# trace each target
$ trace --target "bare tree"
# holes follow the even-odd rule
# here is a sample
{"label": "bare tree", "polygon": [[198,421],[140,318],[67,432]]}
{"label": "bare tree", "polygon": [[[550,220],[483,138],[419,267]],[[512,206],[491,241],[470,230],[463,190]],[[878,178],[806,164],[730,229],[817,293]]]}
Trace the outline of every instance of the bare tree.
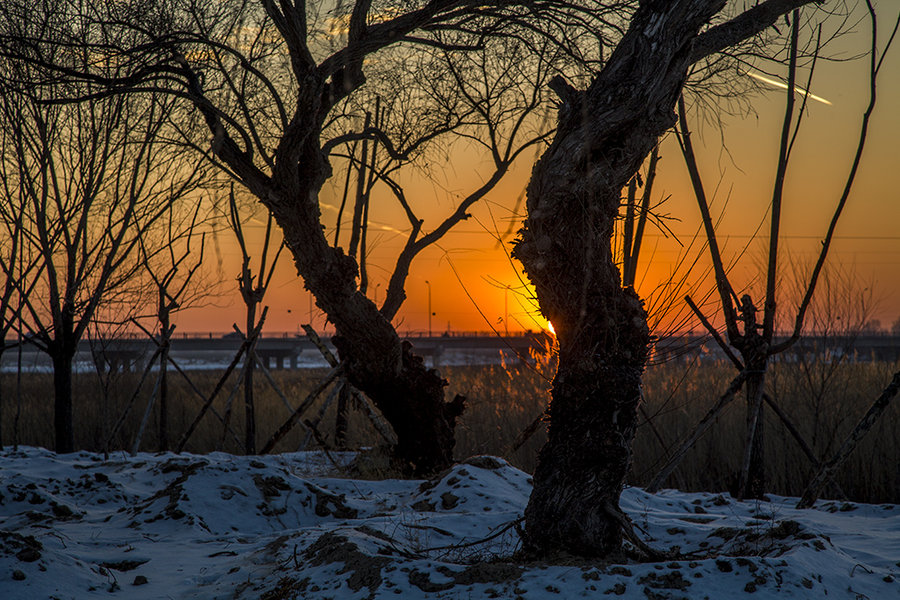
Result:
{"label": "bare tree", "polygon": [[272,240],[273,220],[271,213],[267,216],[265,236],[259,258],[259,266],[255,276],[250,264],[251,258],[247,249],[238,206],[232,189],[229,199],[229,223],[238,241],[242,257],[241,272],[237,280],[241,296],[246,308],[245,317],[244,344],[248,345],[244,358],[242,382],[244,394],[245,414],[245,439],[244,450],[246,454],[256,454],[256,437],[255,410],[253,398],[253,378],[256,361],[255,348],[265,320],[266,308],[258,313],[284,246],[279,242],[270,263],[268,259]]}
{"label": "bare tree", "polygon": [[724,10],[722,0],[641,1],[607,62],[583,91],[557,78],[551,85],[561,100],[555,139],[534,168],[528,189],[527,218],[513,253],[522,262],[534,286],[542,313],[553,323],[559,342],[559,368],[553,384],[547,445],[541,450],[532,493],[525,515],[524,541],[527,552],[544,553],[561,550],[589,556],[606,554],[619,547],[627,522],[617,503],[631,460],[631,450],[641,393],[641,378],[650,337],[645,310],[633,288],[624,288],[610,248],[621,192],[664,133],[676,123],[673,110],[693,64],[770,28],[783,14],[809,2],[802,0],[768,0],[712,27],[706,25]]}
{"label": "bare tree", "polygon": [[[445,467],[452,459],[454,422],[462,409],[461,401],[444,402],[444,380],[402,343],[390,321],[405,297],[402,286],[414,255],[467,216],[470,205],[493,188],[519,153],[518,148],[542,137],[542,131],[529,137],[511,112],[484,112],[493,105],[458,67],[455,72],[445,57],[481,57],[493,77],[529,65],[513,47],[542,48],[534,39],[552,40],[566,59],[588,64],[598,61],[605,48],[600,32],[615,30],[622,14],[628,15],[634,2],[470,2],[466,0],[429,0],[415,3],[361,0],[351,3],[225,2],[201,8],[196,3],[178,0],[148,2],[93,6],[74,2],[54,11],[92,23],[91,36],[72,37],[61,46],[86,49],[96,58],[88,68],[48,57],[40,40],[29,38],[24,50],[14,37],[4,42],[4,54],[44,68],[45,84],[54,85],[60,80],[88,81],[104,90],[81,98],[162,91],[187,102],[205,129],[205,135],[185,129],[185,137],[259,199],[278,222],[299,274],[339,334],[335,339],[350,382],[369,396],[395,428],[399,442],[395,450],[399,466],[410,472],[427,473]],[[321,188],[333,172],[329,154],[347,142],[367,140],[395,159],[409,160],[422,143],[459,127],[474,143],[484,143],[496,168],[479,190],[467,196],[445,220],[425,234],[423,221],[408,209],[412,235],[399,259],[381,310],[362,293],[358,260],[326,239],[318,199]],[[365,82],[381,64],[393,61],[403,72],[429,65],[428,75],[440,74],[441,89],[425,88],[414,100],[432,102],[418,116],[449,115],[449,120],[431,121],[429,133],[397,138],[392,131],[366,126],[359,112],[350,110],[354,94],[373,87]],[[579,37],[592,29],[592,47],[582,52]],[[477,129],[485,120],[492,129],[485,139]],[[527,89],[516,83],[507,89],[516,94]],[[22,8],[6,8],[11,16]],[[482,89],[493,92],[488,80]],[[509,135],[520,141],[508,145]]]}
{"label": "bare tree", "polygon": [[[22,205],[17,203],[8,210],[9,219],[3,219],[0,234],[0,271],[3,277],[3,284],[0,290],[0,362],[5,351],[23,344],[19,319],[23,305],[19,282],[24,280],[34,282],[32,274],[38,263],[31,254],[23,255],[23,239],[24,235]],[[16,197],[21,191],[11,187],[16,180],[15,174],[17,170],[13,162],[6,160],[6,156],[13,156],[6,151],[15,143],[9,136],[9,131],[0,128],[0,200]],[[0,448],[3,444],[2,396],[0,394]],[[18,339],[14,342],[8,341],[10,333],[15,333]],[[26,296],[31,290],[27,287],[24,292]]]}
{"label": "bare tree", "polygon": [[[203,280],[201,271],[205,250],[205,232],[199,231],[207,223],[207,218],[201,214],[202,202],[198,201],[186,215],[180,207],[170,204],[162,221],[163,239],[151,245],[141,239],[140,250],[144,271],[152,281],[155,294],[155,316],[157,332],[155,336],[147,332],[158,348],[159,369],[158,400],[158,449],[165,452],[170,448],[169,437],[168,369],[170,360],[171,339],[175,331],[175,325],[171,323],[173,314],[188,308],[196,308],[207,301],[215,286]],[[161,245],[162,253],[155,247]]]}
{"label": "bare tree", "polygon": [[[893,42],[893,31],[879,57],[875,10],[868,4],[872,33],[869,69],[869,102],[862,118],[854,160],[834,210],[817,259],[801,290],[791,333],[786,340],[775,340],[777,314],[780,231],[784,189],[792,149],[800,128],[808,95],[804,94],[801,106],[796,106],[795,99],[798,82],[798,51],[801,22],[799,11],[795,11],[792,18],[786,102],[770,211],[770,227],[765,269],[766,286],[761,319],[757,316],[758,310],[749,292],[738,299],[724,265],[701,176],[691,142],[684,102],[679,103],[680,124],[679,139],[699,206],[716,275],[716,282],[725,322],[725,335],[720,334],[688,296],[688,302],[745,380],[747,401],[747,439],[736,492],[738,497],[760,497],[765,491],[765,465],[763,427],[764,406],[768,404],[805,450],[808,446],[780,408],[765,392],[765,378],[771,358],[788,350],[799,340],[812,307],[814,295],[822,275],[835,230],[850,195],[865,146],[869,124],[876,104],[876,82],[885,54]],[[648,489],[656,489],[676,463],[670,460]],[[805,88],[809,88],[815,65],[815,59],[810,66]],[[807,453],[815,466],[819,459]]]}
{"label": "bare tree", "polygon": [[[87,84],[12,90],[11,81],[26,81],[34,75],[28,64],[5,61],[5,92],[0,103],[0,122],[10,142],[4,149],[4,161],[11,166],[6,173],[13,178],[0,205],[0,215],[6,222],[22,221],[22,252],[35,256],[40,266],[15,284],[23,303],[22,328],[31,333],[31,342],[52,358],[54,378],[54,418],[56,451],[74,451],[72,388],[73,361],[80,340],[100,306],[127,302],[140,265],[136,252],[171,203],[191,191],[200,180],[195,162],[185,161],[183,153],[162,150],[160,136],[170,122],[172,100],[160,101],[156,96],[93,98],[80,104],[60,103],[68,94],[93,96],[93,86]],[[23,38],[45,28],[61,16],[33,11],[19,23],[4,22],[4,32],[15,31]],[[76,64],[87,65],[94,59],[88,51],[70,52],[58,45],[53,50]],[[76,35],[78,23],[68,23],[69,34]]]}

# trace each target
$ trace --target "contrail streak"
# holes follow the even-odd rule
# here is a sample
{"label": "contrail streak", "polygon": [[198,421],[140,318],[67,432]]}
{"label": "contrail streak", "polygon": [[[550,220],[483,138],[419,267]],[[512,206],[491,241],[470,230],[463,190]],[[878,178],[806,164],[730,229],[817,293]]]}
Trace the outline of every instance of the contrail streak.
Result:
{"label": "contrail streak", "polygon": [[[781,81],[769,78],[753,72],[747,72],[746,74],[751,77],[772,86],[782,89],[788,89],[788,85]],[[811,99],[830,106],[833,105],[830,101],[814,94],[800,87],[795,85],[794,90],[799,93],[806,96]]]}

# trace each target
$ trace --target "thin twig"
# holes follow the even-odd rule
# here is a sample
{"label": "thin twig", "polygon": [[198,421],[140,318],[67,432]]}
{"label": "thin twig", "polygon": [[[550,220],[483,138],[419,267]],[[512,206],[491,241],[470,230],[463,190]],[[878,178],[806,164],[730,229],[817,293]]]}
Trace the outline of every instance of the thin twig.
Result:
{"label": "thin twig", "polygon": [[445,550],[455,550],[479,545],[492,540],[500,536],[510,529],[524,522],[525,517],[523,516],[502,526],[487,536],[470,542],[462,542],[455,544],[427,548],[420,551],[422,553]]}

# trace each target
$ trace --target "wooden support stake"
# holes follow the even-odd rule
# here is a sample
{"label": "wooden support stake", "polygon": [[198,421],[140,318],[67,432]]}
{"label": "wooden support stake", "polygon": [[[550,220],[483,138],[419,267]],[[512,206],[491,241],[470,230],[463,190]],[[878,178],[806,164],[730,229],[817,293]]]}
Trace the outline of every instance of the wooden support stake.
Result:
{"label": "wooden support stake", "polygon": [[[368,398],[356,388],[351,385],[350,390],[354,399],[362,408],[368,418],[380,435],[391,445],[396,445],[398,442],[397,437],[391,426],[381,417],[376,409]],[[340,363],[308,323],[301,326],[306,331],[307,336],[318,349],[325,359],[332,367],[336,367]]]}
{"label": "wooden support stake", "polygon": [[900,372],[896,372],[893,377],[891,382],[869,409],[832,458],[821,466],[808,485],[800,501],[797,505],[798,509],[810,508],[815,502],[825,482],[841,465],[847,459],[861,439],[865,436],[900,390]]}
{"label": "wooden support stake", "polygon": [[182,452],[185,445],[206,413],[211,407],[214,400],[224,385],[228,378],[239,362],[248,345],[245,339],[235,356],[218,382],[211,395],[205,401],[200,411],[182,437],[176,449],[177,454]]}
{"label": "wooden support stake", "polygon": [[[308,429],[305,436],[297,451],[304,451],[313,437],[313,429],[316,429],[321,422],[326,411],[337,395],[347,385],[344,380],[340,380],[329,394],[323,403],[316,417],[313,421],[304,420],[304,424],[308,424]],[[312,427],[309,427],[310,422]]]}
{"label": "wooden support stake", "polygon": [[346,448],[346,441],[347,431],[349,423],[348,416],[349,407],[351,396],[349,384],[343,377],[339,387],[340,390],[338,396],[335,427],[335,446],[342,450]]}
{"label": "wooden support stake", "polygon": [[135,456],[139,450],[143,435],[149,420],[149,418],[163,378],[163,372],[161,371],[158,375],[153,389],[151,393],[138,431],[130,453],[132,457]]}
{"label": "wooden support stake", "polygon": [[[226,434],[230,428],[230,421],[232,413],[234,398],[239,390],[241,389],[245,374],[247,370],[247,359],[245,355],[245,359],[240,373],[227,399],[226,398],[223,420],[223,431],[218,446],[218,450],[224,450]],[[238,442],[238,448],[241,448],[241,444]]]}
{"label": "wooden support stake", "polygon": [[[768,394],[764,394],[763,399],[765,402],[781,420],[783,425],[788,431],[801,449],[816,469],[821,468],[821,463],[798,430],[786,415]],[[837,493],[842,499],[846,499],[847,497],[843,490],[833,478],[829,476],[829,480]]]}
{"label": "wooden support stake", "polygon": [[293,412],[293,408],[282,391],[273,378],[269,370],[260,359],[254,348],[252,352],[256,365],[264,375],[271,387],[276,393],[285,405],[289,412]]}
{"label": "wooden support stake", "polygon": [[388,444],[392,445],[396,445],[398,441],[396,434],[391,427],[376,410],[371,401],[357,389],[351,386],[351,392],[354,398],[362,408],[364,412],[377,431]]}
{"label": "wooden support stake", "polygon": [[303,324],[302,326],[311,342],[316,346],[322,355],[331,367],[336,367],[339,361],[332,353],[328,347],[322,341],[310,324]]}
{"label": "wooden support stake", "polygon": [[[207,398],[196,386],[187,374],[170,355],[167,358],[169,362],[184,379],[195,394],[201,401],[205,402]],[[240,441],[235,431],[226,424],[224,419],[214,407],[210,406],[209,410],[219,421],[225,425],[237,445],[240,446]]]}
{"label": "wooden support stake", "polygon": [[508,458],[526,443],[539,428],[545,417],[546,412],[542,411],[516,438],[512,444],[501,455]]}
{"label": "wooden support stake", "polygon": [[739,390],[748,377],[747,371],[742,371],[730,384],[724,393],[698,424],[694,430],[665,464],[645,490],[649,493],[654,493],[658,491],[662,484],[679,464],[687,452],[708,429],[714,420],[728,403],[732,401]]}
{"label": "wooden support stake", "polygon": [[287,420],[273,435],[260,452],[260,454],[268,454],[274,447],[297,423],[302,415],[329,384],[343,372],[343,365],[338,365],[331,370],[319,384],[294,411]]}
{"label": "wooden support stake", "polygon": [[123,425],[126,418],[138,396],[141,388],[152,367],[153,363],[160,353],[162,349],[158,347],[148,362],[144,370],[135,390],[130,399],[125,409],[115,424],[112,430],[109,434],[106,441],[105,448],[106,452],[109,452],[112,441],[121,426]]}

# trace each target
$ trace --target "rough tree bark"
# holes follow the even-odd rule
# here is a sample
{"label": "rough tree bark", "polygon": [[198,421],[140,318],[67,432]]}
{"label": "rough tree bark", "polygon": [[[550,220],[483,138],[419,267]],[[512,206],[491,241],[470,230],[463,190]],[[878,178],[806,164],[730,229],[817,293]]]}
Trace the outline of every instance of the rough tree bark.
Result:
{"label": "rough tree bark", "polygon": [[[317,119],[321,109],[318,98],[327,94],[325,81],[310,84],[310,89],[319,89],[321,96],[309,98],[310,109],[296,113],[309,115],[311,121],[297,125],[283,137],[279,150],[288,160],[279,160],[272,177],[259,177],[257,173],[245,173],[244,182],[265,204],[284,233],[284,238],[306,287],[315,294],[317,306],[326,313],[338,332],[333,341],[339,352],[349,381],[368,395],[394,428],[398,441],[394,454],[400,469],[413,474],[428,474],[447,467],[452,461],[455,421],[462,411],[462,398],[445,403],[443,389],[446,384],[437,371],[426,367],[421,359],[412,354],[410,345],[401,341],[393,326],[357,287],[358,265],[341,249],[330,246],[320,225],[318,194],[331,171],[319,144],[320,123]],[[228,148],[221,148],[220,156],[231,158]],[[234,156],[234,164],[244,167],[243,161]]]}
{"label": "rough tree bark", "polygon": [[524,548],[527,553],[544,554],[561,551],[586,556],[601,556],[620,548],[622,532],[618,500],[631,463],[633,439],[650,334],[642,302],[632,288],[623,288],[609,247],[622,191],[662,135],[677,121],[673,110],[693,61],[759,32],[787,10],[803,2],[769,1],[698,37],[698,32],[726,3],[721,0],[642,1],[619,45],[586,91],[578,91],[557,78],[552,87],[561,99],[556,138],[534,168],[527,192],[528,216],[513,249],[535,288],[541,311],[553,324],[559,343],[559,366],[550,395],[548,441],[540,453],[533,492],[525,512]]}

